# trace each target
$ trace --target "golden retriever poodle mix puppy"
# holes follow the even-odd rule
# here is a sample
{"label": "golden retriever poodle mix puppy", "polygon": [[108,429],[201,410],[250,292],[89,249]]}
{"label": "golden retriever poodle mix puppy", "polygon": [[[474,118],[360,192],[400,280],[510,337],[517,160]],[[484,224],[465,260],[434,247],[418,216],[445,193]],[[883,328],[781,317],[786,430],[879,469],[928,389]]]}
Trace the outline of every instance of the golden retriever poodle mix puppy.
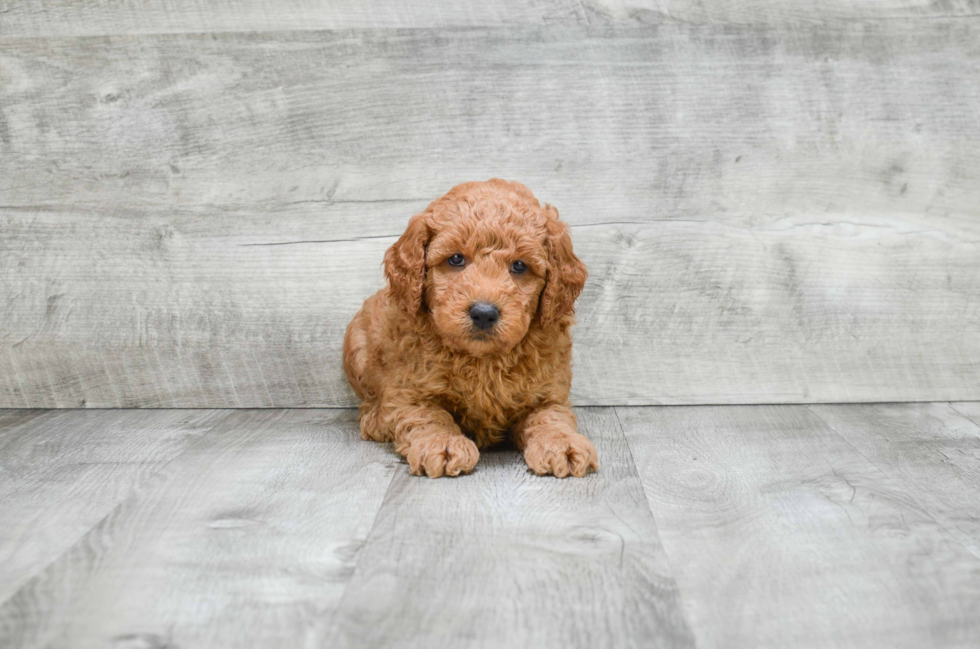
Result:
{"label": "golden retriever poodle mix puppy", "polygon": [[552,206],[541,204],[524,185],[498,179],[460,184],[411,219],[402,237],[385,252],[384,268],[388,286],[367,299],[347,328],[344,344],[344,371],[361,402],[359,423],[363,439],[394,443],[396,451],[405,457],[413,474],[434,477],[466,474],[477,465],[480,450],[511,436],[535,474],[582,477],[599,466],[594,445],[577,431],[576,417],[569,403],[572,309],[587,279],[587,269],[574,253],[569,231]]}

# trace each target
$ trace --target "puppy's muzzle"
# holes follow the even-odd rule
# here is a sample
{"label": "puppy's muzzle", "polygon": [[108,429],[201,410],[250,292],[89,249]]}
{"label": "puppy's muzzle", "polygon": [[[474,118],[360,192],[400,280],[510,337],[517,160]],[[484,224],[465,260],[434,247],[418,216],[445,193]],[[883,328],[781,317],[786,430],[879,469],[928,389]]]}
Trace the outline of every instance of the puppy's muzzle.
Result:
{"label": "puppy's muzzle", "polygon": [[468,312],[474,327],[485,332],[495,325],[499,318],[499,310],[495,305],[485,302],[477,302],[470,307]]}

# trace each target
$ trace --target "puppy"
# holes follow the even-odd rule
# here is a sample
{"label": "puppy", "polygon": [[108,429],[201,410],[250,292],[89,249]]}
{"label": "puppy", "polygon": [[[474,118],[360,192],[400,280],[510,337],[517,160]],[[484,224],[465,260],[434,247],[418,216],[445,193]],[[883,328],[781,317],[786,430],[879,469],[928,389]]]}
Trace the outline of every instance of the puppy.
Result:
{"label": "puppy", "polygon": [[460,184],[410,220],[404,234],[385,252],[384,269],[389,286],[368,298],[345,331],[343,369],[361,402],[359,422],[363,439],[393,443],[415,475],[456,476],[474,469],[480,450],[511,436],[535,474],[581,477],[598,468],[597,452],[589,440],[577,432],[576,418],[569,402],[572,308],[587,279],[587,268],[574,254],[568,229],[551,205],[542,205],[522,184],[495,179]]}

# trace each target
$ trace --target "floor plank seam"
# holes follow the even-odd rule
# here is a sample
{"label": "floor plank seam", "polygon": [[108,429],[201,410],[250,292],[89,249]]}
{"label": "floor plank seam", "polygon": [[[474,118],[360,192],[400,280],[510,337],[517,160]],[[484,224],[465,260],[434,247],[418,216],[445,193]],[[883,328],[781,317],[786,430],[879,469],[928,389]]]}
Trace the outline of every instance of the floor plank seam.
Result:
{"label": "floor plank seam", "polygon": [[[80,541],[112,517],[141,489],[152,483],[166,468],[185,455],[193,445],[188,446],[170,460],[164,463],[156,470],[145,477],[141,484],[136,485],[121,497],[111,509],[88,528],[73,538],[63,551],[52,558],[52,560],[41,565],[14,591],[7,597],[0,601],[0,610],[11,602],[26,588],[60,561],[66,555],[72,552]],[[211,426],[199,434],[196,443],[208,435],[219,425],[223,423],[235,413],[233,408]]]}
{"label": "floor plank seam", "polygon": [[674,561],[661,537],[659,523],[651,505],[649,496],[646,491],[646,487],[637,467],[633,451],[618,412],[618,407],[614,406],[612,410],[618,427],[629,455],[630,463],[636,476],[647,507],[657,532],[657,540],[670,568],[670,577],[676,585],[678,609],[684,621],[690,631],[692,643],[695,649],[699,646],[696,634],[696,627],[691,623],[685,603],[685,597],[681,583],[676,578],[674,571]]}
{"label": "floor plank seam", "polygon": [[[133,496],[131,492],[114,506],[101,518],[90,527],[74,538],[62,552],[54,557],[48,562],[39,566],[19,587],[4,599],[0,600],[0,612],[13,602],[26,589],[31,588],[34,583],[68,554],[76,548],[77,544],[95,529],[104,524],[106,520],[114,516],[128,499]],[[152,479],[156,474],[147,479]]]}
{"label": "floor plank seam", "polygon": [[[378,520],[381,513],[388,504],[399,468],[405,463],[396,461],[387,485],[384,496],[380,505],[375,512],[368,531],[354,561],[354,566],[332,613],[332,617],[325,630],[325,636],[331,641],[324,646],[334,646],[334,637],[338,634],[337,623],[338,616],[344,605],[347,599],[350,588],[361,567],[363,551],[368,546],[377,527]],[[386,443],[386,449],[390,454],[394,454],[392,444]],[[373,442],[361,442],[365,443],[375,443]]]}
{"label": "floor plank seam", "polygon": [[918,498],[904,488],[900,484],[891,474],[870,458],[852,443],[834,427],[808,405],[805,408],[811,413],[846,444],[867,461],[871,466],[875,467],[894,488],[910,499],[923,514],[932,520],[942,530],[944,538],[962,547],[980,562],[980,554],[965,544],[929,509],[922,505]]}
{"label": "floor plank seam", "polygon": [[[960,416],[974,424],[980,431],[980,422],[974,419],[970,416],[964,413],[955,407],[954,402],[946,402],[949,407]],[[975,402],[968,402],[971,403],[977,403]]]}

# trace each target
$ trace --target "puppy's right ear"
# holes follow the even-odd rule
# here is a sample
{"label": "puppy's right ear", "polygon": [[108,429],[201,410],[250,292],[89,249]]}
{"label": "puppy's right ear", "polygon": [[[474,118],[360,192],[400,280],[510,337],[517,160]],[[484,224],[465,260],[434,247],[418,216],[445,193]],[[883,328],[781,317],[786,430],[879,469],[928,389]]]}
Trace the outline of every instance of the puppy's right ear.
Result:
{"label": "puppy's right ear", "polygon": [[422,213],[411,218],[405,232],[387,251],[384,258],[384,272],[390,288],[390,294],[397,300],[411,313],[420,311],[425,277],[425,251],[432,234],[427,223],[426,213]]}

